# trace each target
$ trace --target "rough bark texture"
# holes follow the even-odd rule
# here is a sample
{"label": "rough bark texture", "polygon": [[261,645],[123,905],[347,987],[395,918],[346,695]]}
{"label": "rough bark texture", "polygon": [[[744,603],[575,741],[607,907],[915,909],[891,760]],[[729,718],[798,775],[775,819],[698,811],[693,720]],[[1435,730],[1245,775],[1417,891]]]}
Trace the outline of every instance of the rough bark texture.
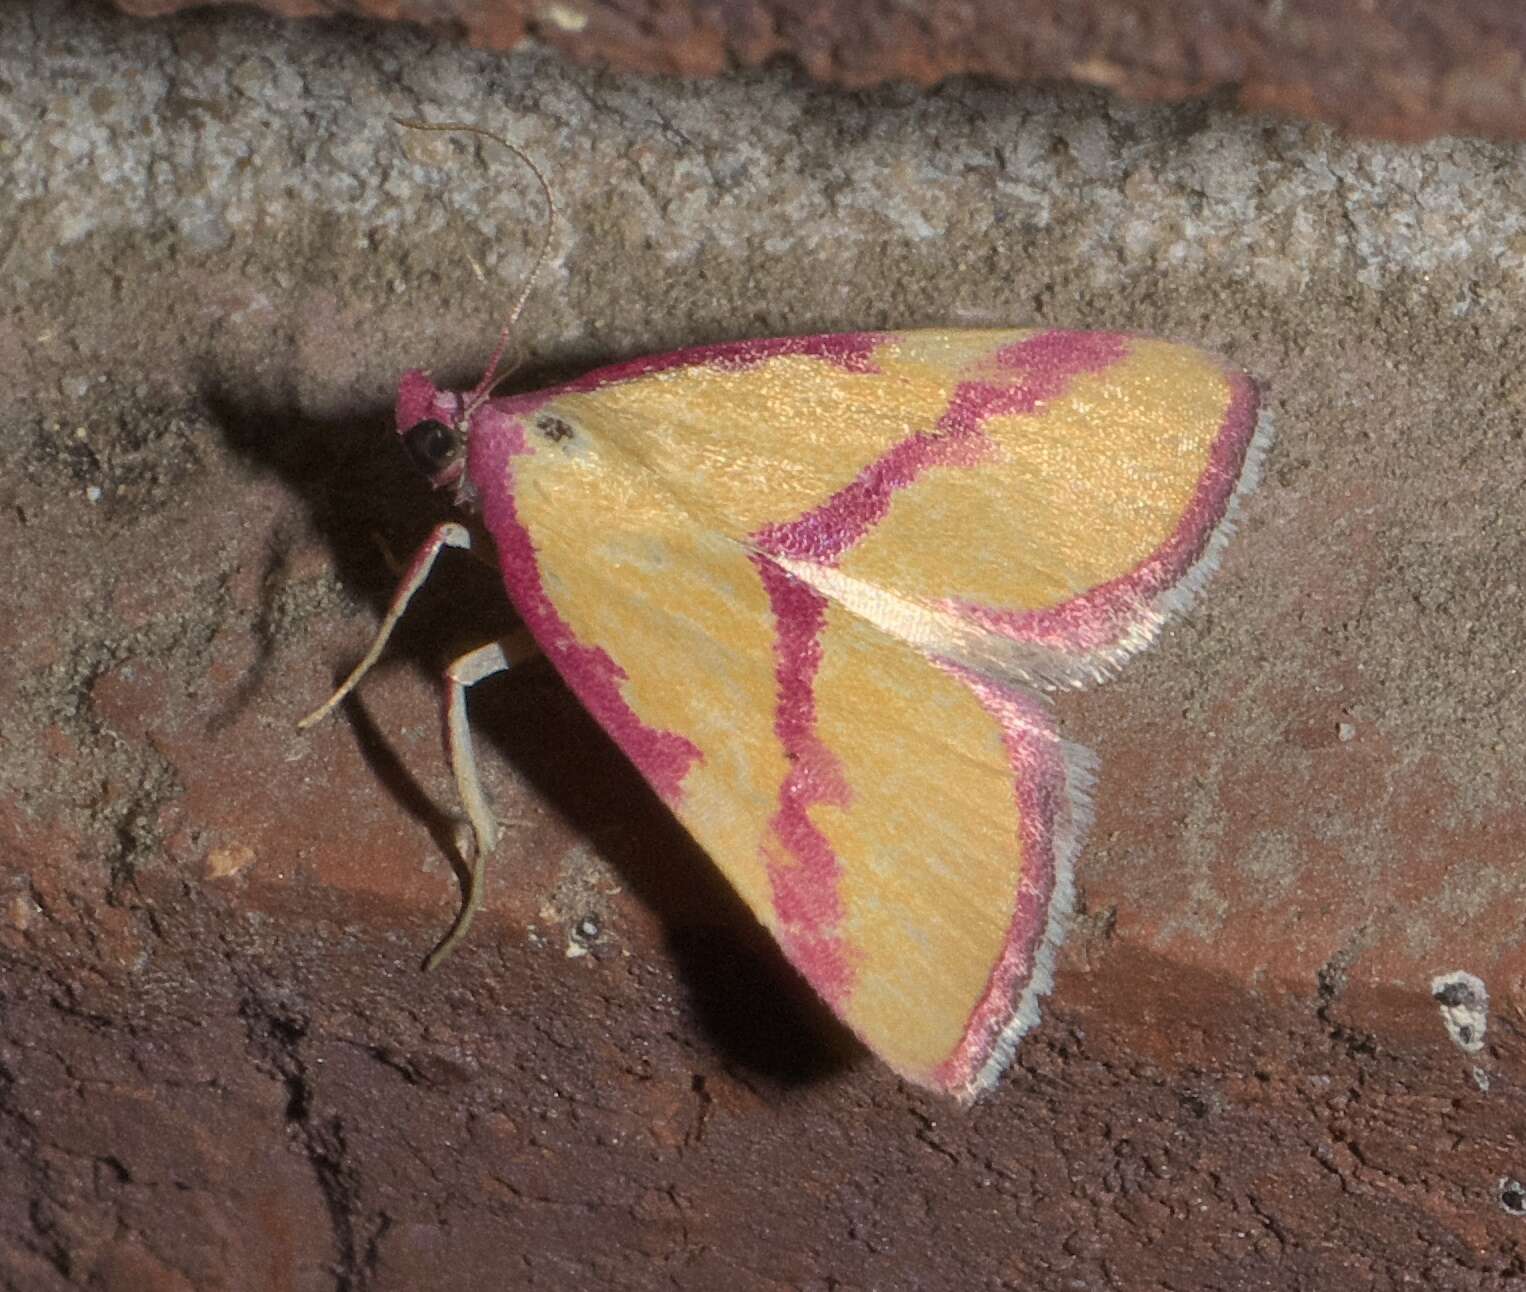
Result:
{"label": "rough bark texture", "polygon": [[[152,25],[53,2],[0,10],[0,374],[0,751],[0,1283],[12,1288],[449,1289],[1496,1288],[1526,1272],[1526,981],[1523,771],[1526,207],[1520,149],[1448,139],[1411,151],[1204,108],[1132,108],[1094,93],[979,88],[828,94],[776,73],[663,85],[580,70],[538,52],[490,57],[401,28],[295,27],[251,15],[187,14]],[[533,666],[472,698],[490,787],[505,827],[487,908],[466,948],[437,975],[416,971],[458,896],[443,850],[455,801],[438,747],[434,677],[441,662],[508,624],[491,572],[459,559],[445,569],[354,706],[306,736],[290,724],[362,650],[393,582],[375,536],[402,555],[439,516],[386,432],[392,381],[409,364],[473,376],[539,235],[534,187],[506,162],[440,137],[398,136],[392,114],[466,118],[508,131],[549,171],[564,210],[551,266],[519,330],[525,385],[629,354],[724,338],[857,327],[1038,322],[1157,331],[1217,347],[1262,378],[1280,427],[1267,477],[1203,605],[1114,684],[1059,701],[1066,734],[1100,754],[1099,820],[1080,862],[1081,906],[1043,1022],[994,1096],[967,1112],[903,1087],[824,1019],[710,868],[548,670]],[[1435,977],[1470,972],[1489,993],[1484,1033],[1463,987],[1431,996]]]}
{"label": "rough bark texture", "polygon": [[[1308,117],[1383,136],[1416,139],[1443,133],[1526,134],[1526,10],[1515,0],[1456,0],[1434,6],[1403,0],[1212,0],[1187,6],[1144,0],[921,0],[908,4],[867,0],[360,0],[264,0],[262,8],[288,16],[355,14],[409,21],[463,34],[476,46],[506,51],[533,37],[581,62],[632,71],[705,76],[787,55],[820,82],[857,89],[897,80],[930,86],[952,76],[977,75],[1007,81],[1050,80],[1103,86],[1135,99],[1172,100],[1229,90],[1247,107]],[[203,4],[208,0],[115,0],[127,12],[153,16]]]}

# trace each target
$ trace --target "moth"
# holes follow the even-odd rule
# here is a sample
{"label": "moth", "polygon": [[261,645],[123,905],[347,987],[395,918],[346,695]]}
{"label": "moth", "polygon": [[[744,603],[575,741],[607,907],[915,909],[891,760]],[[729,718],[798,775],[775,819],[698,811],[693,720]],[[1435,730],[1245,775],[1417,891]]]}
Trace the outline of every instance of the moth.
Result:
{"label": "moth", "polygon": [[[1189,603],[1217,562],[1270,431],[1247,376],[1191,346],[1114,332],[1006,329],[844,333],[708,345],[606,367],[551,390],[494,395],[502,346],[473,390],[440,390],[422,370],[401,377],[395,425],[410,460],[490,534],[505,590],[525,631],[461,657],[445,671],[446,748],[476,843],[467,900],[438,956],[455,944],[481,901],[483,871],[497,834],[472,753],[466,689],[539,650],[717,865],[797,969],[874,1054],[910,1081],[966,1100],[991,1087],[1038,1016],[1072,901],[1073,865],[1090,817],[1093,756],[1061,737],[1046,693],[1105,680]],[[453,521],[437,528],[412,560],[370,652],[313,722],[359,681],[441,551],[474,541]]]}

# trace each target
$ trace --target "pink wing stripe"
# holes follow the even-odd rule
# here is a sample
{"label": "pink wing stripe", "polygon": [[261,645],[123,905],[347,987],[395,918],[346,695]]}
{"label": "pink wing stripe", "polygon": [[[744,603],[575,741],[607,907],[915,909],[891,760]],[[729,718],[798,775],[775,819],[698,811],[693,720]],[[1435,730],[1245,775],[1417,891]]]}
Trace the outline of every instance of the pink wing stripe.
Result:
{"label": "pink wing stripe", "polygon": [[1237,487],[1257,424],[1258,398],[1254,385],[1242,373],[1228,373],[1232,394],[1206,467],[1199,480],[1193,498],[1171,537],[1133,571],[1045,611],[1010,612],[973,602],[951,600],[941,607],[989,630],[1014,639],[1038,642],[1069,652],[1084,652],[1105,647],[1116,641],[1122,629],[1137,619],[1141,606],[1148,606],[1182,579],[1203,554],[1217,526],[1223,521]]}
{"label": "pink wing stripe", "polygon": [[795,520],[763,527],[751,540],[762,550],[785,557],[832,563],[867,534],[888,512],[894,493],[911,485],[932,466],[977,466],[991,451],[982,429],[989,417],[1028,412],[1062,392],[1075,376],[1103,369],[1124,356],[1128,339],[1120,334],[1053,330],[1004,346],[993,355],[997,365],[1015,374],[1009,382],[970,381],[958,384],[935,430],[914,434],[899,442],[825,502]]}
{"label": "pink wing stripe", "polygon": [[[821,594],[790,577],[761,555],[755,560],[776,617],[777,733],[794,766],[780,790],[780,807],[771,824],[775,838],[791,860],[768,862],[783,947],[830,1003],[843,1002],[852,988],[853,967],[846,947],[833,931],[844,913],[838,887],[840,867],[827,839],[808,817],[809,808],[820,802],[846,806],[851,796],[837,761],[815,735],[814,679],[819,666],[826,602]],[[751,540],[763,553],[832,562],[873,528],[888,512],[893,495],[935,465],[975,466],[990,452],[983,425],[992,416],[1030,411],[1063,391],[1076,375],[1103,369],[1126,354],[1127,338],[1119,334],[1049,331],[997,350],[994,363],[1015,374],[1009,382],[960,382],[935,430],[903,439],[819,507],[792,522],[764,527]],[[1034,937],[1041,937],[1053,882],[1052,851],[1047,869],[1026,870],[1021,904],[1005,963],[1008,976],[1031,972]],[[1005,722],[1009,752],[1022,743],[1023,767],[1033,763],[1034,723],[1048,723],[1041,710],[1025,724]],[[1019,700],[969,682],[1000,721]],[[1032,856],[1039,857],[1041,840],[1034,841]],[[997,700],[1009,707],[996,714]]]}
{"label": "pink wing stripe", "polygon": [[829,1003],[841,1005],[851,992],[854,974],[848,950],[835,932],[844,912],[837,886],[841,867],[826,837],[809,818],[809,810],[818,803],[846,807],[852,796],[838,759],[817,737],[814,682],[820,664],[827,603],[825,597],[786,574],[764,556],[753,557],[769,599],[776,623],[775,647],[777,696],[774,728],[792,766],[779,790],[779,806],[770,823],[773,836],[789,860],[765,857],[779,925],[778,936],[785,951]]}
{"label": "pink wing stripe", "polygon": [[665,801],[675,807],[682,802],[684,777],[702,755],[698,747],[678,733],[648,728],[627,704],[619,688],[627,675],[602,648],[581,644],[546,594],[532,539],[518,517],[510,475],[513,457],[533,452],[518,422],[506,416],[486,423],[479,419],[469,447],[469,473],[480,489],[484,522],[494,537],[507,593],[520,616],[576,695],[634,763]]}
{"label": "pink wing stripe", "polygon": [[1057,875],[1056,825],[1069,811],[1063,750],[1052,715],[1038,698],[1006,687],[958,665],[940,659],[938,666],[967,684],[1002,730],[1004,747],[1013,772],[1020,823],[1020,836],[1013,841],[1021,856],[1021,872],[1015,908],[1002,953],[992,971],[986,989],[971,1014],[959,1047],[936,1072],[937,1083],[951,1091],[969,1090],[1012,1020],[1021,995],[1033,981],[1048,928]]}

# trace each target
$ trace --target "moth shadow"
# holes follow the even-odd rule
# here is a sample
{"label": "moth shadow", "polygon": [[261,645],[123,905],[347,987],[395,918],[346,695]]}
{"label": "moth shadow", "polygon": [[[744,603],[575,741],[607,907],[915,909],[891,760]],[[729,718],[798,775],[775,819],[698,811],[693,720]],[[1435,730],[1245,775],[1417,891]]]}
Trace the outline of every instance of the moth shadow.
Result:
{"label": "moth shadow", "polygon": [[[819,1001],[736,894],[609,738],[543,660],[473,687],[470,703],[476,740],[497,750],[554,810],[597,847],[636,897],[659,917],[699,1026],[726,1062],[782,1087],[814,1083],[861,1057],[862,1047]],[[445,499],[429,492],[406,459],[386,411],[322,419],[259,403],[216,382],[206,382],[203,397],[230,450],[253,472],[274,475],[306,510],[305,544],[315,540],[330,551],[338,583],[382,617],[397,581],[385,551],[392,546],[403,561],[436,523],[455,516]],[[386,663],[418,669],[433,682],[449,660],[517,625],[494,568],[459,556],[442,560],[409,607],[387,647]],[[266,555],[256,658],[245,678],[211,720],[215,731],[265,695],[290,614],[282,606],[297,536],[277,524]],[[361,705],[345,706],[367,765],[400,808],[424,824],[438,847],[455,864],[456,805],[435,803]],[[516,386],[542,375],[520,372]]]}
{"label": "moth shadow", "polygon": [[[294,629],[290,590],[298,540],[328,549],[339,585],[381,613],[390,600],[396,577],[388,561],[405,560],[433,526],[450,517],[447,502],[422,486],[392,431],[390,415],[363,413],[330,419],[313,418],[286,407],[263,405],[214,382],[204,384],[203,396],[211,418],[235,456],[253,473],[275,477],[302,506],[305,524],[289,519],[273,522],[265,555],[253,666],[212,721],[214,728],[226,725],[265,690],[278,651]],[[495,607],[503,600],[490,595],[497,581],[488,570],[478,571],[477,586],[472,586],[472,562],[446,561],[414,601],[388,646],[387,659],[439,671],[441,633],[449,631],[451,600],[470,596],[476,606]],[[483,625],[487,633],[513,622],[506,606],[500,620]]]}

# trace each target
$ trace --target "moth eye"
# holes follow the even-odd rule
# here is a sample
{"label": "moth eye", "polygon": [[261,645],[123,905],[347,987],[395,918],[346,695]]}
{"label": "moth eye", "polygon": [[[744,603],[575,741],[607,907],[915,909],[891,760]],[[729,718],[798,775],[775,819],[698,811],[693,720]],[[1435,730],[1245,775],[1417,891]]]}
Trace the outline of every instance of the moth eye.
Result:
{"label": "moth eye", "polygon": [[416,468],[427,476],[435,475],[455,461],[462,449],[464,438],[458,429],[446,425],[436,420],[430,419],[415,424],[404,433],[403,440],[405,449]]}

